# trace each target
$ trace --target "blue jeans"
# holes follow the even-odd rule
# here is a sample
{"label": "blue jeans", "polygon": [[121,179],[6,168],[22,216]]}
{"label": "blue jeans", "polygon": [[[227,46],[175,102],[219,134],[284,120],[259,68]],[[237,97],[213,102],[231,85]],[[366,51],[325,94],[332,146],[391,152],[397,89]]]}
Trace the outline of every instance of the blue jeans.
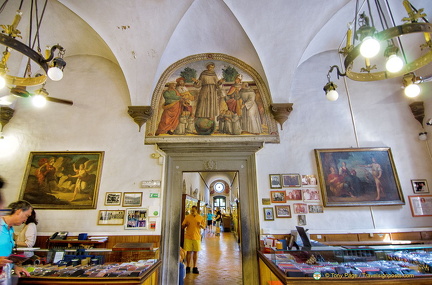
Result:
{"label": "blue jeans", "polygon": [[179,285],[184,285],[185,271],[185,266],[183,262],[180,262],[179,267]]}

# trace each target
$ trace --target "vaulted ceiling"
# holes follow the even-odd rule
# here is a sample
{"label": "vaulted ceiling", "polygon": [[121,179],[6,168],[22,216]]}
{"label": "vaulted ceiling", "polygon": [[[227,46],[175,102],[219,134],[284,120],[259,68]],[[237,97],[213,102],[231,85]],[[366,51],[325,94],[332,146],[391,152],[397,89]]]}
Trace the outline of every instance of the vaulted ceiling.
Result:
{"label": "vaulted ceiling", "polygon": [[[78,56],[93,56],[106,58],[121,67],[130,96],[130,105],[150,105],[152,93],[160,76],[167,67],[186,56],[202,53],[223,53],[236,57],[252,66],[261,76],[267,84],[274,102],[289,102],[291,82],[299,66],[313,56],[329,50],[337,50],[344,41],[347,23],[352,21],[354,17],[355,0],[334,0],[330,1],[314,0],[181,0],[137,0],[133,1],[117,0],[102,1],[98,0],[77,1],[73,0],[49,0],[46,13],[41,30],[41,45],[51,45],[59,43],[66,48],[65,59]],[[1,15],[0,24],[10,24],[20,1],[9,1]],[[414,7],[423,8],[428,16],[432,15],[432,3],[428,0],[411,0]],[[400,0],[389,0],[390,4],[395,7],[393,11],[395,19],[400,19],[406,14]],[[22,19],[20,26],[24,39],[29,32]],[[68,68],[81,69],[90,69],[94,67],[83,64],[79,66],[67,66],[66,73]],[[24,18],[28,7],[23,4]],[[24,69],[25,60],[18,67]]]}

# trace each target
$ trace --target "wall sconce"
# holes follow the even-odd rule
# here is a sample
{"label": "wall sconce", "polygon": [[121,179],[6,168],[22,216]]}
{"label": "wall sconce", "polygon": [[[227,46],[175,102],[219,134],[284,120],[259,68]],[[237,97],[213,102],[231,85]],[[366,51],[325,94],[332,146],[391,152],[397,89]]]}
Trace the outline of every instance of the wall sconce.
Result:
{"label": "wall sconce", "polygon": [[427,140],[427,132],[420,132],[419,135],[419,140],[423,141]]}
{"label": "wall sconce", "polygon": [[331,81],[331,77],[330,75],[332,71],[336,68],[337,72],[337,76],[339,80],[339,76],[345,76],[346,74],[341,73],[338,66],[336,65],[334,65],[330,67],[330,68],[327,75],[328,83],[324,86],[323,90],[325,91],[326,97],[329,101],[335,101],[338,99],[339,95],[337,91],[336,92],[337,85],[335,84]]}

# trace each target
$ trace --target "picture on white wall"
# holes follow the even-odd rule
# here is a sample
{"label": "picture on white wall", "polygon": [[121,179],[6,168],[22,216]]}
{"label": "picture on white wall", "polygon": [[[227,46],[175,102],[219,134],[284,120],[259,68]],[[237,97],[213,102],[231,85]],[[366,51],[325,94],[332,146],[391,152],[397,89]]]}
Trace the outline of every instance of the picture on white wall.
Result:
{"label": "picture on white wall", "polygon": [[148,227],[148,220],[147,222],[148,216],[148,210],[143,208],[139,209],[128,209],[126,210],[126,214],[125,229],[147,229]]}
{"label": "picture on white wall", "polygon": [[413,192],[416,194],[429,193],[429,191],[427,181],[426,179],[414,179],[416,180],[411,180],[412,185],[413,189]]}
{"label": "picture on white wall", "polygon": [[121,201],[122,193],[120,192],[107,192],[105,198],[105,205],[111,206],[120,205],[121,205]]}
{"label": "picture on white wall", "polygon": [[390,148],[383,147],[379,148],[358,148],[336,149],[315,149],[315,154],[319,173],[319,179],[324,206],[362,206],[385,205],[396,205],[405,204],[395,166]]}
{"label": "picture on white wall", "polygon": [[19,199],[25,200],[31,203],[35,209],[96,209],[104,152],[87,152],[83,151],[77,152],[67,151],[65,152],[30,152]]}
{"label": "picture on white wall", "polygon": [[304,202],[318,202],[320,201],[320,197],[319,192],[317,188],[308,188],[306,189],[302,189],[303,199]]}

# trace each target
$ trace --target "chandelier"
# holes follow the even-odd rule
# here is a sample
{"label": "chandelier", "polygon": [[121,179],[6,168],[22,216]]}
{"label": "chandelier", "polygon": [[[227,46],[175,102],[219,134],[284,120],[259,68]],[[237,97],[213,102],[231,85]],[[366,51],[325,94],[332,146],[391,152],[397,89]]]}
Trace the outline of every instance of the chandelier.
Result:
{"label": "chandelier", "polygon": [[[31,97],[34,104],[38,106],[43,106],[47,100],[64,104],[73,105],[72,101],[49,97],[49,93],[45,90],[45,84],[48,78],[54,81],[61,80],[66,63],[63,58],[66,50],[59,44],[48,46],[42,51],[40,44],[40,30],[47,6],[48,0],[46,0],[40,6],[38,0],[20,0],[12,25],[1,25],[0,44],[5,47],[1,54],[0,67],[0,90],[7,88],[9,94],[0,98],[0,105],[3,106],[11,105],[18,97]],[[23,14],[22,10],[24,2],[28,2],[29,20],[28,25],[29,29],[28,42],[25,44],[18,26],[23,19]],[[10,64],[19,65],[21,56],[25,61],[25,66],[24,71],[14,73],[12,72],[20,68],[11,68]],[[0,15],[4,10],[8,0],[5,0],[0,7]],[[12,60],[14,56],[17,58]],[[34,68],[36,72],[32,72]]]}
{"label": "chandelier", "polygon": [[[427,20],[422,8],[418,10],[407,0],[401,2],[408,16],[402,19],[403,24],[395,25],[392,12],[387,0],[362,0],[366,11],[360,11],[360,0],[356,0],[355,17],[353,23],[349,23],[346,35],[346,45],[338,51],[344,56],[343,64],[344,72],[336,65],[331,66],[327,74],[328,82],[323,88],[329,101],[334,101],[338,99],[337,87],[331,80],[331,74],[333,70],[337,70],[337,77],[344,76],[356,81],[375,81],[403,76],[403,83],[405,94],[409,97],[416,97],[420,92],[419,83],[431,81],[432,76],[424,77],[418,76],[413,72],[427,65],[432,61],[432,44],[431,39],[432,25]],[[403,43],[408,44],[410,49],[420,40],[420,44],[415,49],[415,59],[409,60],[405,52]],[[377,30],[376,24],[381,24],[382,31]],[[400,37],[404,36],[404,42]],[[384,8],[381,3],[385,2]]]}

